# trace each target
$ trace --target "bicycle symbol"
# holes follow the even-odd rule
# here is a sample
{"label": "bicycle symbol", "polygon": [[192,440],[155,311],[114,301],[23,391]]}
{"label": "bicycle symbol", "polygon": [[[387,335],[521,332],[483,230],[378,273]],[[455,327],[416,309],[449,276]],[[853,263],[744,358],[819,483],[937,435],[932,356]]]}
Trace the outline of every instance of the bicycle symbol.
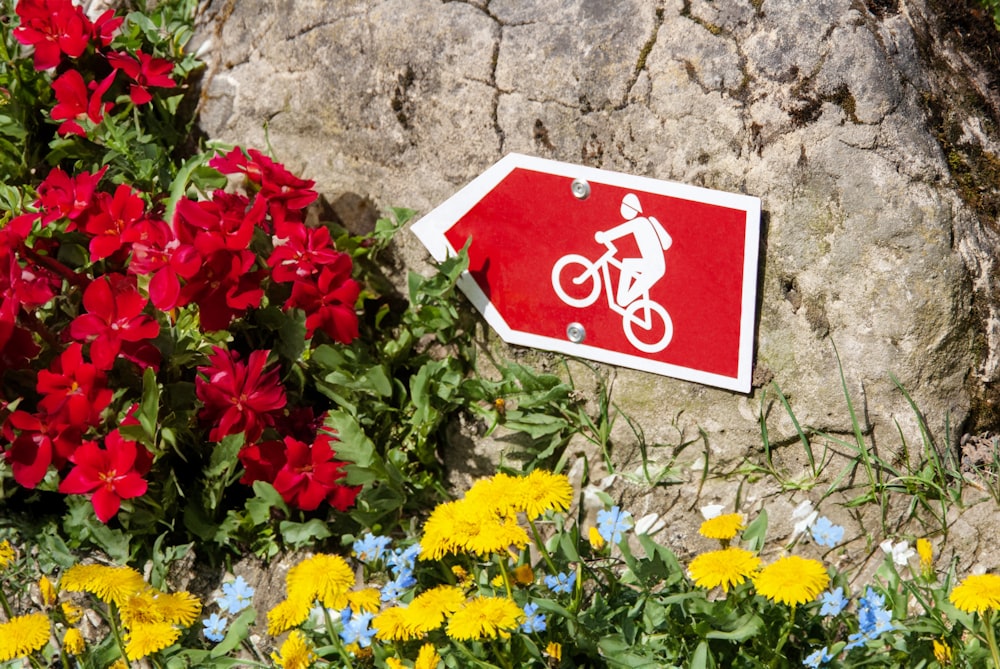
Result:
{"label": "bicycle symbol", "polygon": [[[595,233],[595,240],[605,245],[608,251],[595,261],[579,254],[569,254],[562,257],[553,266],[551,278],[554,291],[565,304],[579,308],[587,307],[597,302],[603,285],[607,296],[609,308],[622,316],[624,333],[629,342],[637,349],[646,353],[656,353],[666,348],[674,335],[672,320],[664,307],[650,298],[650,287],[664,275],[663,251],[671,246],[671,238],[654,217],[638,217],[642,212],[637,196],[630,193],[623,198],[621,212],[626,221],[612,229]],[[618,259],[614,240],[628,235],[634,236],[642,257]],[[616,295],[611,273],[611,267],[618,269],[619,279]]]}

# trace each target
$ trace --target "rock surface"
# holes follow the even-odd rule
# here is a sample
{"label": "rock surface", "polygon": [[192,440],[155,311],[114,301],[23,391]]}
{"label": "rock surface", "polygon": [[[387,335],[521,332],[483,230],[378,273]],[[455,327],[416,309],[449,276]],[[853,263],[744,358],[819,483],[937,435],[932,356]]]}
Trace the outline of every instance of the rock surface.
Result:
{"label": "rock surface", "polygon": [[[1000,333],[993,266],[998,251],[996,185],[983,178],[983,166],[1000,165],[990,79],[936,17],[930,0],[617,0],[465,0],[282,0],[211,0],[200,37],[212,46],[201,102],[201,127],[213,138],[247,146],[274,147],[276,158],[312,180],[328,200],[368,198],[378,207],[405,206],[424,214],[510,151],[759,196],[765,207],[755,377],[761,383],[749,397],[627,370],[615,371],[615,402],[643,428],[649,443],[673,443],[702,431],[712,465],[730,470],[760,448],[759,411],[768,411],[772,441],[787,451],[783,467],[802,467],[793,425],[773,393],[760,390],[773,378],[787,395],[800,423],[844,435],[851,427],[838,368],[838,354],[859,419],[884,457],[901,448],[900,429],[911,451],[922,444],[915,414],[892,380],[892,374],[920,406],[940,449],[956,447],[959,434],[993,421],[991,388],[1000,374]],[[427,254],[412,236],[403,234],[396,251],[410,268],[427,272]],[[631,438],[623,421],[618,423],[620,441]]]}

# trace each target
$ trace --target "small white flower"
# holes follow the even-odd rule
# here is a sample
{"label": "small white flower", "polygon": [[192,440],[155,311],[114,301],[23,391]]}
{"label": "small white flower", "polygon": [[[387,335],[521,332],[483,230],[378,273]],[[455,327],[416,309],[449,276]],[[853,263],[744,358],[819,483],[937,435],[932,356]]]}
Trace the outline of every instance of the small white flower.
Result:
{"label": "small white flower", "polygon": [[818,512],[814,508],[811,500],[806,499],[795,508],[792,513],[792,520],[798,519],[793,528],[793,536],[796,536],[808,530],[816,520],[818,516]]}
{"label": "small white flower", "polygon": [[654,512],[646,515],[637,520],[634,527],[634,531],[638,535],[644,534],[649,535],[655,534],[663,529],[666,525],[666,521],[660,517],[660,515]]}
{"label": "small white flower", "polygon": [[724,505],[718,504],[710,504],[700,508],[700,511],[706,521],[716,517],[720,516],[725,508]]}
{"label": "small white flower", "polygon": [[908,541],[902,541],[894,545],[891,540],[886,540],[880,544],[880,548],[888,555],[891,555],[893,562],[899,566],[904,566],[908,564],[909,559],[916,554],[914,549],[909,547]]}

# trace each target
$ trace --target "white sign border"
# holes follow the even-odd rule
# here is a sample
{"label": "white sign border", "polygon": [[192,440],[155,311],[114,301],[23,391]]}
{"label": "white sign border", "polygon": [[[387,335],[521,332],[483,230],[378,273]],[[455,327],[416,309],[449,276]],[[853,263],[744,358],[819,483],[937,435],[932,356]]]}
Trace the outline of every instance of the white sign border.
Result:
{"label": "white sign border", "polygon": [[761,202],[759,198],[618,172],[514,153],[509,153],[447,200],[412,225],[411,230],[437,262],[458,254],[444,234],[513,171],[518,168],[682,199],[744,211],[746,216],[737,373],[735,377],[712,373],[594,347],[564,339],[543,336],[512,330],[468,271],[459,278],[458,285],[503,340],[508,343],[542,349],[744,393],[751,390],[761,218]]}

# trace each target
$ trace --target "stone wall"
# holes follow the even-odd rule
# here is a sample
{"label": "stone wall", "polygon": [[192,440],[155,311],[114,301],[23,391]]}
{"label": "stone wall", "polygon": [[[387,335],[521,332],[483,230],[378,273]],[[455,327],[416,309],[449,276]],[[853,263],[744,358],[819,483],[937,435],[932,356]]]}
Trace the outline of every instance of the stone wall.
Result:
{"label": "stone wall", "polygon": [[[276,158],[310,179],[331,203],[410,207],[424,214],[510,151],[759,196],[764,209],[755,377],[762,385],[773,378],[788,396],[801,424],[843,434],[850,427],[835,351],[839,352],[849,391],[884,456],[900,446],[899,429],[914,448],[921,444],[915,416],[890,375],[911,393],[943,447],[946,416],[953,430],[953,446],[963,428],[989,427],[990,389],[1000,370],[993,261],[998,247],[994,184],[982,178],[983,166],[997,160],[995,115],[989,78],[924,0],[562,0],[282,0],[211,0],[199,38],[210,51],[201,104],[201,126],[211,138],[256,147],[273,146]],[[732,467],[759,445],[760,389],[748,396],[626,370],[616,370],[614,400],[644,428],[648,442],[673,443],[702,429],[715,464]],[[427,254],[412,236],[403,234],[395,250],[408,268],[427,272]],[[775,444],[795,443],[793,425],[771,394],[768,403]]]}

